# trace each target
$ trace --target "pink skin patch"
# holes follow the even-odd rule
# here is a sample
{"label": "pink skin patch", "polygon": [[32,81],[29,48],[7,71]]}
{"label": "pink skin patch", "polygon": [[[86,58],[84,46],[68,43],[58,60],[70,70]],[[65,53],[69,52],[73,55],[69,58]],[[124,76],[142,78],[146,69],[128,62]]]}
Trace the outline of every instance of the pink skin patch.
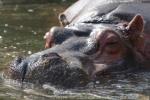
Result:
{"label": "pink skin patch", "polygon": [[46,32],[48,33],[45,33],[44,39],[46,40],[45,47],[46,48],[51,48],[53,44],[52,34],[50,32]]}
{"label": "pink skin patch", "polygon": [[50,33],[48,32],[46,32],[43,38],[46,39],[49,37]]}

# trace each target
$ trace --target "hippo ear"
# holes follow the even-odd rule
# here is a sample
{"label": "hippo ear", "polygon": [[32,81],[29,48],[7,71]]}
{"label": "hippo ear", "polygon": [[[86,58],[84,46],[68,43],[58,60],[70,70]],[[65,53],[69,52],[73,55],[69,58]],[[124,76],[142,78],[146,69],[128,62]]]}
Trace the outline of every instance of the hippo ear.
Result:
{"label": "hippo ear", "polygon": [[136,33],[134,32],[138,33],[142,33],[144,28],[144,21],[141,15],[136,15],[129,23],[127,27],[126,28],[130,33],[132,32]]}
{"label": "hippo ear", "polygon": [[131,43],[133,47],[137,50],[142,51],[144,50],[144,36],[143,32],[144,28],[144,21],[141,15],[136,15],[129,23],[127,27],[125,28],[128,30],[130,43]]}

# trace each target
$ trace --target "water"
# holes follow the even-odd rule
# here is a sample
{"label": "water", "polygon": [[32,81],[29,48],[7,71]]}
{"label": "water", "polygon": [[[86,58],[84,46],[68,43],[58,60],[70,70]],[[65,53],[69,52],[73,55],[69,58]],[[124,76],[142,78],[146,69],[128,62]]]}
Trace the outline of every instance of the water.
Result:
{"label": "water", "polygon": [[22,84],[17,82],[13,80],[7,80],[3,79],[2,71],[6,69],[12,59],[19,55],[28,55],[33,53],[44,49],[44,43],[43,36],[46,31],[48,31],[51,26],[59,25],[57,19],[57,15],[67,7],[65,5],[47,4],[43,5],[39,5],[33,4],[35,5],[25,5],[3,6],[0,7],[0,69],[1,73],[0,78],[0,100],[88,100],[86,99],[93,100],[129,100],[127,99],[134,100],[150,100],[150,72],[130,73],[123,75],[119,75],[112,77],[108,77],[103,79],[95,85],[93,83],[89,83],[86,87],[81,88],[69,89],[67,90],[55,88],[56,87],[51,85],[45,84],[41,86],[37,86],[33,84],[27,83]]}

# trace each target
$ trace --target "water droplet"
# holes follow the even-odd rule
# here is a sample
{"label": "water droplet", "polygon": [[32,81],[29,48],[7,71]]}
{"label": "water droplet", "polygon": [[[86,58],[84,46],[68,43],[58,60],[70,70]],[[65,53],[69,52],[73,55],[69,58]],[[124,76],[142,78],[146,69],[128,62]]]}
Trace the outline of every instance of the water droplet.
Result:
{"label": "water droplet", "polygon": [[17,42],[16,45],[20,45],[22,43]]}
{"label": "water droplet", "polygon": [[8,24],[3,25],[6,27],[8,27]]}
{"label": "water droplet", "polygon": [[100,84],[100,81],[97,81],[94,83],[99,84]]}
{"label": "water droplet", "polygon": [[5,55],[9,56],[12,54],[8,53]]}
{"label": "water droplet", "polygon": [[5,33],[7,33],[7,30],[2,31]]}
{"label": "water droplet", "polygon": [[33,53],[30,51],[28,51],[29,56],[31,54]]}
{"label": "water droplet", "polygon": [[32,30],[31,32],[35,35],[37,35],[37,32],[36,32]]}
{"label": "water droplet", "polygon": [[3,39],[1,35],[0,37],[0,43],[4,42],[3,41]]}
{"label": "water droplet", "polygon": [[116,85],[117,88],[121,88],[122,86],[118,84],[119,85]]}
{"label": "water droplet", "polygon": [[4,49],[7,49],[9,47],[4,47]]}
{"label": "water droplet", "polygon": [[32,33],[35,35],[37,35],[37,32]]}
{"label": "water droplet", "polygon": [[27,51],[22,51],[24,53]]}
{"label": "water droplet", "polygon": [[15,56],[17,55],[12,55],[13,58],[17,57]]}
{"label": "water droplet", "polygon": [[16,49],[18,47],[13,46],[13,49]]}
{"label": "water droplet", "polygon": [[35,11],[32,9],[28,9],[28,12],[33,13]]}
{"label": "water droplet", "polygon": [[20,28],[23,28],[25,26],[21,25],[20,24]]}

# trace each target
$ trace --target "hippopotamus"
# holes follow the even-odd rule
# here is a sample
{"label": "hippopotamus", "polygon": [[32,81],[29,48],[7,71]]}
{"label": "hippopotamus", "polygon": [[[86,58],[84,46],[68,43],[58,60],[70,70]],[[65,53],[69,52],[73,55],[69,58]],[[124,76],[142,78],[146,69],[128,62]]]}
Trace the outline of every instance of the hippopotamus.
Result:
{"label": "hippopotamus", "polygon": [[149,1],[143,0],[79,0],[71,6],[66,10],[59,15],[60,27],[56,26],[52,27],[45,35],[44,37],[46,41],[45,46],[46,49],[37,53],[35,53],[27,57],[22,57],[20,56],[13,60],[8,68],[5,72],[5,76],[12,79],[17,80],[21,82],[29,82],[37,84],[49,83],[54,85],[63,87],[70,88],[87,85],[88,83],[97,79],[102,76],[121,73],[134,72],[143,69],[149,69],[150,65],[150,27],[150,12],[149,14],[150,5]]}

